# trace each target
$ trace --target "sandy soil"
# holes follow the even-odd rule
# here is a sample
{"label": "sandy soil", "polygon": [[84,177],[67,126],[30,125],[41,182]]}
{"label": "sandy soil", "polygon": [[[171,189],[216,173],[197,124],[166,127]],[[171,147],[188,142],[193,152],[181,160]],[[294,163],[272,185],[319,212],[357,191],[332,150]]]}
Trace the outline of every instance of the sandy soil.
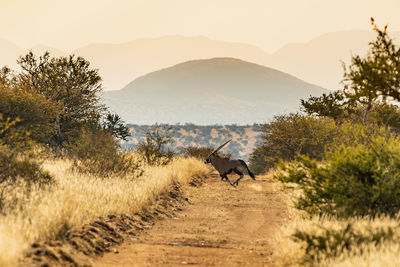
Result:
{"label": "sandy soil", "polygon": [[206,179],[206,183],[199,187],[188,187],[186,195],[189,199],[190,204],[181,211],[176,213],[174,217],[157,221],[152,227],[138,235],[127,240],[122,245],[115,248],[113,253],[107,253],[95,259],[94,266],[179,266],[183,265],[204,266],[273,266],[270,257],[274,248],[273,241],[277,228],[284,223],[287,213],[281,194],[276,188],[276,184],[265,178],[258,178],[255,182],[248,177],[243,178],[237,189],[225,182],[221,182],[217,176],[213,176]]}

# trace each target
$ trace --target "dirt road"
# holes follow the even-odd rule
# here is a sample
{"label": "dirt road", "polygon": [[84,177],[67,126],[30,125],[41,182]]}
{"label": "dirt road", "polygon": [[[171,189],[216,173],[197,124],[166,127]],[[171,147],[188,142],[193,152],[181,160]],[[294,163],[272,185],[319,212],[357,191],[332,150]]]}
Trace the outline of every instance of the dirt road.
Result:
{"label": "dirt road", "polygon": [[217,176],[207,178],[203,186],[187,188],[187,196],[191,204],[187,206],[173,217],[156,222],[154,226],[116,248],[118,253],[108,253],[96,259],[94,266],[182,266],[186,265],[199,266],[273,266],[270,257],[273,250],[273,237],[279,225],[283,224],[287,212],[282,202],[282,198],[274,183],[267,179],[260,178],[254,182],[248,176],[244,178],[236,189],[225,182],[221,182]]}

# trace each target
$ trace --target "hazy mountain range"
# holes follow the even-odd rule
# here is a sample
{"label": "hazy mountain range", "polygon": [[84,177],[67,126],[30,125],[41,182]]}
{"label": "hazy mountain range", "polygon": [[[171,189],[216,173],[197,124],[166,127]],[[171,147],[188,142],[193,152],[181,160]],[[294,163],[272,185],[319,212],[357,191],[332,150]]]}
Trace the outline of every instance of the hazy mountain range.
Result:
{"label": "hazy mountain range", "polygon": [[[331,89],[337,89],[342,76],[341,60],[348,62],[352,53],[364,53],[367,48],[368,42],[374,39],[376,35],[372,31],[352,30],[325,34],[317,37],[306,43],[290,43],[273,53],[267,53],[258,47],[248,44],[217,41],[201,36],[192,37],[178,36],[166,36],[158,38],[152,38],[140,39],[125,43],[117,44],[92,44],[70,52],[88,58],[94,67],[99,68],[104,81],[105,90],[118,90],[136,78],[149,72],[168,67],[188,60],[203,59],[218,57],[233,57],[274,68],[291,74],[303,80]],[[27,52],[27,49],[23,49],[5,40],[0,39],[0,65],[16,66],[15,62],[17,57]],[[43,46],[37,46],[30,49],[36,52],[42,52],[46,50],[57,56],[65,54],[64,52],[54,48]],[[392,32],[391,35],[399,40],[400,32]]]}
{"label": "hazy mountain range", "polygon": [[312,95],[319,95],[327,91],[322,88],[305,82],[293,76],[274,69],[233,58],[214,58],[212,59],[188,61],[171,67],[150,73],[136,79],[119,91],[104,92],[105,103],[129,122],[139,124],[167,123],[171,124],[188,122],[199,124],[251,124],[255,122],[264,122],[277,114],[298,110],[301,98],[306,98]]}

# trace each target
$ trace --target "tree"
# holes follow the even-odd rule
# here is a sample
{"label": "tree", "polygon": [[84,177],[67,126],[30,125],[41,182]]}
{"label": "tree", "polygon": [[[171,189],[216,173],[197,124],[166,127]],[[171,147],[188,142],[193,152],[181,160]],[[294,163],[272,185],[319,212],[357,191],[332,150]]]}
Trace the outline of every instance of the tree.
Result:
{"label": "tree", "polygon": [[336,125],[333,119],[324,117],[320,118],[312,116],[306,116],[298,113],[285,115],[275,116],[272,122],[263,126],[262,129],[263,134],[259,145],[250,156],[250,162],[251,166],[256,168],[260,172],[264,172],[271,168],[281,159],[285,161],[290,161],[294,159],[297,154],[306,155],[313,159],[323,160],[325,152],[325,147],[333,143],[338,133],[339,129]]}
{"label": "tree", "polygon": [[315,115],[321,117],[328,117],[333,118],[337,122],[339,122],[345,118],[349,112],[350,107],[346,101],[346,97],[342,91],[334,91],[327,94],[324,93],[321,97],[316,97],[310,96],[310,98],[306,100],[301,99],[302,109],[309,115]]}
{"label": "tree", "polygon": [[130,136],[129,128],[125,125],[125,123],[118,114],[116,114],[108,113],[104,122],[103,123],[103,128],[106,130],[110,131],[112,136],[119,138],[126,141],[128,136]]}
{"label": "tree", "polygon": [[387,97],[400,102],[400,48],[395,45],[392,38],[389,37],[387,30],[387,24],[382,31],[377,26],[373,18],[371,18],[371,22],[373,29],[377,34],[376,40],[369,43],[370,47],[365,58],[358,55],[352,56],[351,63],[348,69],[343,63],[344,71],[344,91],[346,96],[350,101],[362,104],[365,108],[363,123],[367,123],[369,114],[376,102],[380,100],[386,102]]}
{"label": "tree", "polygon": [[59,113],[54,122],[56,130],[55,140],[57,145],[62,145],[79,125],[92,124],[99,124],[102,114],[105,110],[105,106],[100,103],[99,94],[102,89],[101,80],[97,69],[91,69],[89,62],[80,57],[71,56],[54,58],[47,51],[44,55],[37,57],[31,52],[26,55],[19,58],[18,63],[22,67],[22,72],[18,75],[19,87],[23,88],[42,95],[57,105]]}

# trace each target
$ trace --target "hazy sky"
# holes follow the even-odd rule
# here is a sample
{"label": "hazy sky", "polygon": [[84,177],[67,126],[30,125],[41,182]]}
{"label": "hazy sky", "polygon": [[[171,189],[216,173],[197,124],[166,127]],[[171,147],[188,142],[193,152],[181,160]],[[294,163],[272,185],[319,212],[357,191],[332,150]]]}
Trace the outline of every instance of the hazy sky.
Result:
{"label": "hazy sky", "polygon": [[6,39],[24,48],[28,48],[38,44],[44,44],[63,49],[67,51],[90,43],[99,42],[121,43],[144,37],[156,37],[173,34],[188,35],[203,35],[218,40],[251,43],[271,52],[289,42],[303,42],[324,33],[349,29],[370,29],[369,18],[373,16],[379,25],[389,24],[391,30],[400,30],[400,0],[233,0],[68,0],[0,0],[0,38]]}

